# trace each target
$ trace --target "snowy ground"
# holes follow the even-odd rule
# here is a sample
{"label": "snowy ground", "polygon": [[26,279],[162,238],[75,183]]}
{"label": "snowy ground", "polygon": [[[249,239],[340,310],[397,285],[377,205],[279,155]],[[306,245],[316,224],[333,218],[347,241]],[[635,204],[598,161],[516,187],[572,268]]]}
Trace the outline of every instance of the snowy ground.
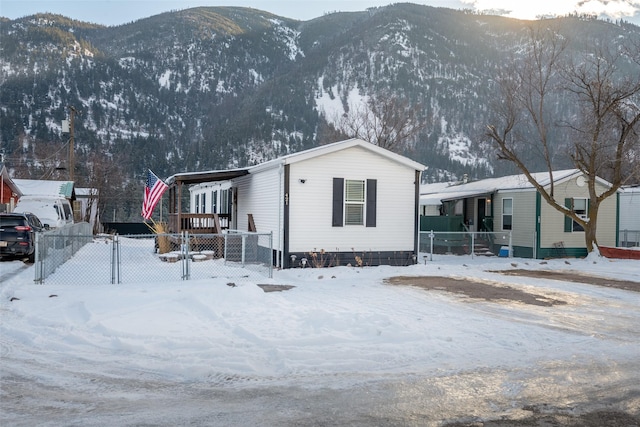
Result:
{"label": "snowy ground", "polygon": [[[16,261],[0,263],[0,344],[1,368],[0,423],[13,426],[254,425],[399,425],[434,426],[453,421],[468,423],[506,418],[516,421],[535,414],[556,413],[572,416],[594,411],[613,411],[640,421],[640,293],[578,283],[502,275],[488,271],[519,268],[572,271],[640,282],[640,262],[592,257],[582,260],[540,262],[520,259],[438,256],[431,262],[410,267],[299,269],[275,272],[272,280],[248,271],[246,277],[122,285],[33,285],[33,270]],[[497,286],[509,286],[566,303],[561,305],[543,306],[504,301],[486,301],[435,290],[385,284],[383,279],[399,275],[469,277]],[[264,292],[258,284],[293,285],[284,292]],[[140,266],[141,274],[155,266]]]}

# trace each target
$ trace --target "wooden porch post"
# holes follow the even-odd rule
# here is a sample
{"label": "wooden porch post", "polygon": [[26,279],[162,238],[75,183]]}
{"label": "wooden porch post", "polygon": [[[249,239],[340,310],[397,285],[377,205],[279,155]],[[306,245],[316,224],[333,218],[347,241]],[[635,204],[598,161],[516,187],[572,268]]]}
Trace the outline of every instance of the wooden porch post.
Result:
{"label": "wooden porch post", "polygon": [[182,231],[182,223],[181,219],[182,213],[182,208],[181,204],[182,198],[182,188],[183,184],[180,180],[178,185],[177,206],[177,216],[178,232]]}

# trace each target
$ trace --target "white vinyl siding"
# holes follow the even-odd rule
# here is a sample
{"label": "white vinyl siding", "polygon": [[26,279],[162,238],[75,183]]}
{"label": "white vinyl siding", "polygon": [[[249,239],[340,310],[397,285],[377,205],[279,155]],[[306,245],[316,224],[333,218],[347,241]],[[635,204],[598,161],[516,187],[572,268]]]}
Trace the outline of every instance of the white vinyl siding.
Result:
{"label": "white vinyl siding", "polygon": [[[289,212],[289,251],[294,252],[304,252],[324,250],[329,252],[414,251],[415,216],[418,210],[415,204],[415,169],[359,147],[353,147],[337,152],[290,164]],[[377,215],[375,227],[332,227],[332,194],[334,177],[363,181],[370,179],[377,179]]]}
{"label": "white vinyl siding", "polygon": [[279,202],[281,198],[283,181],[281,181],[278,166],[270,169],[261,171],[255,174],[251,174],[235,179],[233,185],[237,187],[238,195],[237,230],[248,231],[248,215],[252,214],[257,232],[262,233],[273,232],[273,248],[280,251],[281,243],[279,232],[283,226],[278,224],[283,222],[282,213],[283,206]]}

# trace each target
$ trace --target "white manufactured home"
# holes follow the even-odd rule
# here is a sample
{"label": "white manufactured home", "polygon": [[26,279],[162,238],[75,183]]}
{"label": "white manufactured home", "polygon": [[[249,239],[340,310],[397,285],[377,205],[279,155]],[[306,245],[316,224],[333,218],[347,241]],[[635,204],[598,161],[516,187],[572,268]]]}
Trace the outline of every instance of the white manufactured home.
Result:
{"label": "white manufactured home", "polygon": [[418,207],[420,175],[425,167],[414,161],[359,139],[349,139],[281,157],[255,166],[229,171],[216,171],[174,175],[172,183],[190,176],[184,183],[197,183],[190,187],[190,215],[221,214],[228,222],[222,227],[244,231],[273,232],[274,263],[285,268],[300,266],[303,259],[311,264],[315,255],[322,254],[324,265],[408,265],[416,262],[418,239]]}

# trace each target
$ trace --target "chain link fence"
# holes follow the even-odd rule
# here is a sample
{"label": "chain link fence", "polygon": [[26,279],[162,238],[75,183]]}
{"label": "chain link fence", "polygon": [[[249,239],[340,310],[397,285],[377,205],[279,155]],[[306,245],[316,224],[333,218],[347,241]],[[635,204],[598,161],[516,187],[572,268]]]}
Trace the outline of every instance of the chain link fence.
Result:
{"label": "chain link fence", "polygon": [[449,254],[479,256],[496,256],[511,257],[513,253],[511,234],[510,232],[448,232],[420,231],[419,238],[419,248],[421,253],[427,254],[430,259],[433,254]]}
{"label": "chain link fence", "polygon": [[[42,271],[47,274],[36,275],[36,282],[63,284],[104,284],[159,283],[180,280],[195,280],[220,277],[225,277],[230,279],[247,277],[253,274],[272,277],[273,261],[272,234],[229,231],[222,234],[188,234],[109,235],[91,236],[81,249],[81,256],[67,258],[66,262],[54,269],[48,268]],[[65,236],[71,246],[75,240],[85,240],[86,236]],[[48,266],[49,260],[45,259],[36,261]]]}
{"label": "chain link fence", "polygon": [[90,223],[82,222],[43,232],[36,233],[35,240],[35,283],[42,283],[46,277],[52,274],[61,266],[70,259],[85,245],[93,240],[92,227]]}

